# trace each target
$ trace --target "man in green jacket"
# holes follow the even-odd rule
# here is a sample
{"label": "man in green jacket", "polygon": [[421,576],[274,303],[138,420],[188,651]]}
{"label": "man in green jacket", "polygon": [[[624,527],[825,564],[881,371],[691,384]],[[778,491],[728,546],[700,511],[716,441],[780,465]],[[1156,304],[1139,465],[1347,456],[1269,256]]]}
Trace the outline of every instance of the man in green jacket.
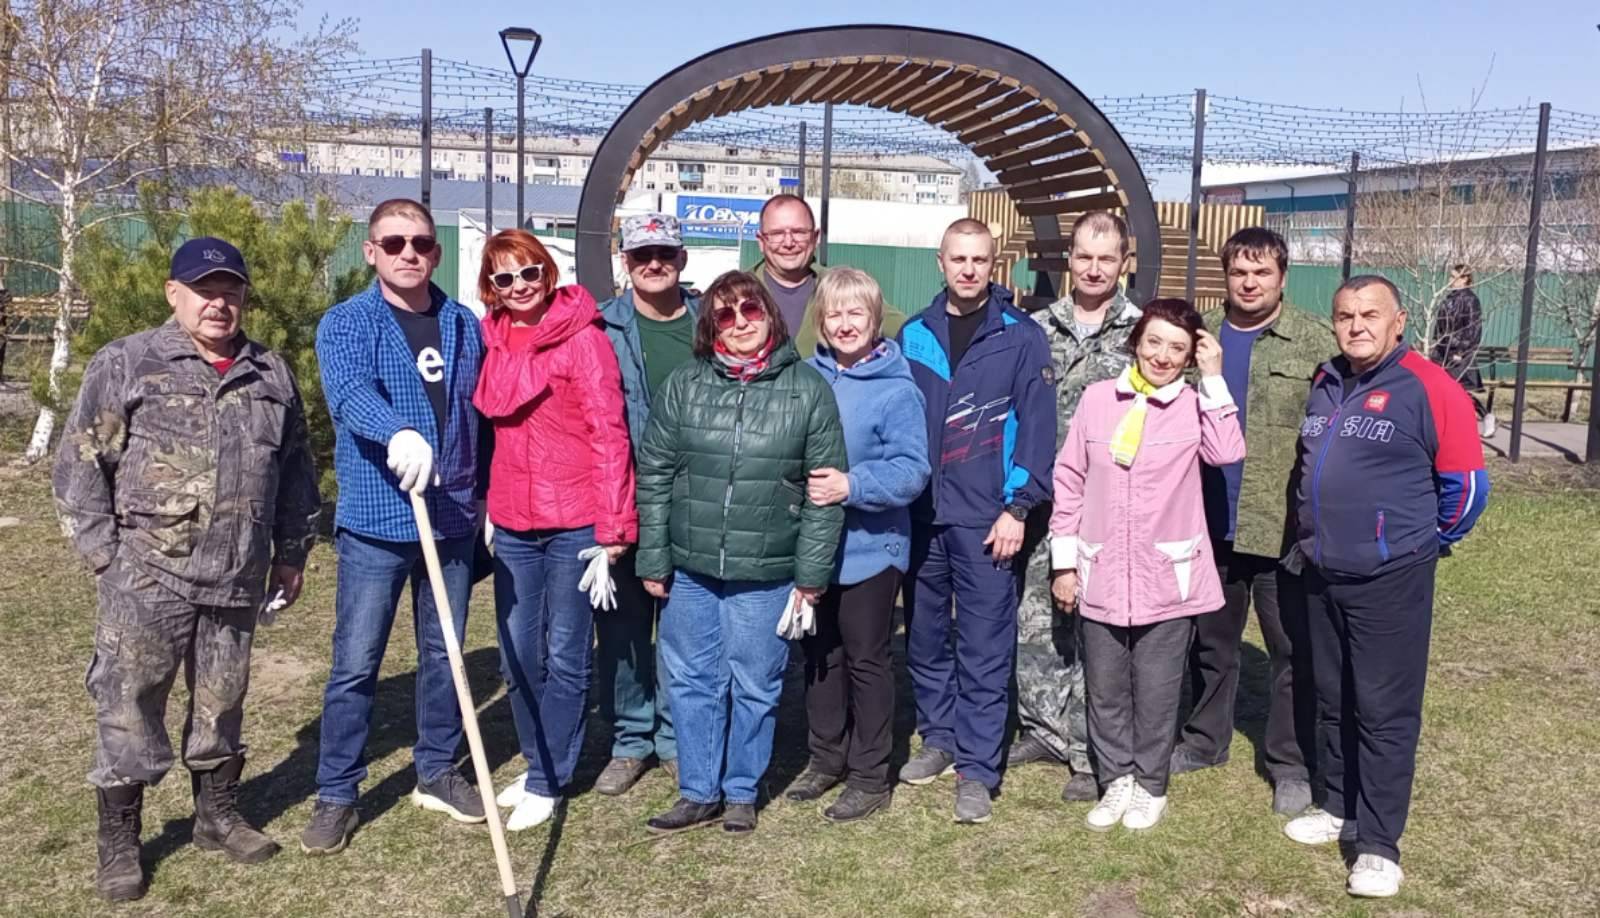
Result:
{"label": "man in green jacket", "polygon": [[1228,761],[1242,636],[1249,607],[1254,603],[1269,657],[1269,703],[1264,750],[1265,765],[1274,787],[1274,812],[1294,816],[1312,803],[1309,777],[1315,758],[1315,690],[1311,678],[1304,589],[1301,578],[1279,564],[1294,539],[1289,505],[1299,432],[1312,379],[1334,345],[1330,327],[1308,313],[1286,307],[1282,300],[1288,265],[1288,248],[1279,234],[1257,226],[1239,230],[1225,243],[1221,255],[1228,291],[1224,317],[1213,325],[1224,354],[1223,374],[1235,396],[1246,439],[1246,460],[1226,467],[1203,467],[1208,521],[1226,597],[1222,611],[1199,617],[1189,661],[1194,706],[1172,758],[1172,774],[1219,765]]}
{"label": "man in green jacket", "polygon": [[[763,204],[756,238],[763,256],[750,270],[772,295],[802,361],[813,356],[818,340],[814,310],[815,291],[827,268],[814,262],[819,236],[811,206],[800,196],[780,193]],[[894,337],[905,321],[905,314],[886,304],[881,333],[883,337]]]}
{"label": "man in green jacket", "polygon": [[[1086,692],[1079,648],[1077,616],[1060,615],[1052,598],[1050,546],[1041,522],[1050,515],[1048,505],[1035,510],[1019,612],[1017,668],[1017,704],[1020,729],[1007,757],[1008,768],[1034,762],[1065,763],[1073,773],[1062,794],[1068,802],[1093,802],[1099,795],[1089,757],[1086,716]],[[1085,389],[1092,383],[1117,377],[1133,358],[1126,343],[1142,312],[1118,286],[1130,251],[1127,223],[1109,211],[1093,211],[1078,218],[1069,234],[1070,293],[1032,316],[1046,330],[1056,382],[1057,450],[1065,442],[1072,416]]]}

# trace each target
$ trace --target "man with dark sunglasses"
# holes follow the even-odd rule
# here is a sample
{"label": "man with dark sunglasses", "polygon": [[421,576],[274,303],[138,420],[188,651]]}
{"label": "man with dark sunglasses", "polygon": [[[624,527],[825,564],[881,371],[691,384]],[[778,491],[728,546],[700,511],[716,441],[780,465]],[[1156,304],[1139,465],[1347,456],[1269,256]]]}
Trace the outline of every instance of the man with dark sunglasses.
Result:
{"label": "man with dark sunglasses", "polygon": [[[410,582],[418,654],[414,805],[472,824],[486,819],[478,792],[454,766],[463,731],[445,647],[418,539],[435,539],[458,640],[463,640],[484,480],[480,470],[479,417],[471,403],[485,350],[476,316],[429,281],[441,258],[430,212],[416,201],[397,199],[382,203],[372,212],[364,254],[377,276],[370,288],[329,309],[319,325],[316,345],[324,391],[336,432],[335,466],[339,490],[334,539],[339,562],[332,664],[324,696],[315,807],[300,844],[308,855],[343,851],[357,822],[355,803],[366,770],[364,753],[379,672],[402,589]],[[425,494],[435,533],[418,533],[407,493]]]}
{"label": "man with dark sunglasses", "polygon": [[[620,366],[629,433],[636,450],[647,426],[651,398],[674,368],[691,360],[698,299],[679,283],[686,260],[678,219],[662,213],[646,213],[623,220],[621,252],[631,285],[618,296],[599,306]],[[624,795],[649,768],[651,755],[676,779],[676,740],[667,697],[667,673],[659,664],[653,636],[662,603],[647,594],[633,571],[634,555],[631,550],[610,569],[617,586],[618,607],[613,613],[595,616],[597,637],[595,680],[602,716],[613,724],[612,758],[596,781],[595,791],[608,795]]]}

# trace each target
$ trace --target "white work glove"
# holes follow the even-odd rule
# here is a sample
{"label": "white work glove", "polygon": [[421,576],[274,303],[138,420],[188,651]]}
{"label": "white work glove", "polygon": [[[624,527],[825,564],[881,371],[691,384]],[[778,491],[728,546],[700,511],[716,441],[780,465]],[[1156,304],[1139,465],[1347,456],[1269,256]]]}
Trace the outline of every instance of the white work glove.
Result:
{"label": "white work glove", "polygon": [[616,593],[615,584],[609,572],[610,560],[605,547],[596,545],[580,551],[577,556],[579,560],[588,562],[587,568],[578,585],[578,591],[588,593],[592,608],[609,612],[616,608]]}
{"label": "white work glove", "polygon": [[477,504],[477,517],[478,525],[482,529],[484,545],[493,554],[493,541],[495,528],[488,514],[486,501],[480,500]]}
{"label": "white work glove", "polygon": [[800,597],[798,591],[792,591],[784,613],[777,627],[777,634],[787,640],[798,640],[803,636],[815,634],[815,618],[813,605]]}
{"label": "white work glove", "polygon": [[264,626],[270,626],[275,623],[278,613],[289,604],[285,598],[284,591],[280,588],[270,597],[264,600],[258,611],[258,624]]}
{"label": "white work glove", "polygon": [[388,442],[387,467],[398,477],[401,490],[421,495],[431,481],[433,472],[433,449],[424,437],[415,430],[407,428],[396,433]]}

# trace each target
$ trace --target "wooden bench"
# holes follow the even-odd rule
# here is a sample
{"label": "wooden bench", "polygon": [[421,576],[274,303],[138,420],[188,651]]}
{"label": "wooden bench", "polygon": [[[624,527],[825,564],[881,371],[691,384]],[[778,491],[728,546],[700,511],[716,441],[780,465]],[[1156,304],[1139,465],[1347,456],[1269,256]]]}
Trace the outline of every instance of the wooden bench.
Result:
{"label": "wooden bench", "polygon": [[[1525,384],[1528,390],[1562,390],[1565,394],[1561,419],[1563,423],[1570,422],[1574,402],[1578,393],[1590,391],[1591,382],[1583,376],[1592,377],[1594,367],[1578,363],[1567,348],[1529,347],[1527,366],[1561,368],[1575,375],[1570,380],[1528,379]],[[1487,408],[1492,412],[1495,392],[1500,389],[1515,389],[1515,368],[1518,355],[1516,348],[1505,346],[1485,346],[1479,348],[1475,362],[1482,375],[1482,382],[1487,394]],[[1499,367],[1503,364],[1509,365],[1509,376],[1499,376]],[[1596,409],[1591,405],[1591,412]]]}
{"label": "wooden bench", "polygon": [[[51,341],[58,305],[54,297],[37,297],[15,296],[7,309],[4,337],[10,341],[36,343]],[[70,320],[75,324],[85,321],[90,313],[87,301],[78,300],[71,305]]]}

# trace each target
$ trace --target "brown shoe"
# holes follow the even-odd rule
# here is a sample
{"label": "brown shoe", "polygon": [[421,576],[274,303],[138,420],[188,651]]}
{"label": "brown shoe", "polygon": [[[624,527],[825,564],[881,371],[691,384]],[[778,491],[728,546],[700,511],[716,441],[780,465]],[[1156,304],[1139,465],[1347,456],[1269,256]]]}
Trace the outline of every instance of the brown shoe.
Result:
{"label": "brown shoe", "polygon": [[647,761],[641,758],[621,757],[613,757],[595,781],[594,790],[598,793],[609,796],[619,796],[628,792],[649,768]]}
{"label": "brown shoe", "polygon": [[675,787],[677,786],[679,777],[678,766],[676,758],[660,762],[660,766],[670,779]]}

